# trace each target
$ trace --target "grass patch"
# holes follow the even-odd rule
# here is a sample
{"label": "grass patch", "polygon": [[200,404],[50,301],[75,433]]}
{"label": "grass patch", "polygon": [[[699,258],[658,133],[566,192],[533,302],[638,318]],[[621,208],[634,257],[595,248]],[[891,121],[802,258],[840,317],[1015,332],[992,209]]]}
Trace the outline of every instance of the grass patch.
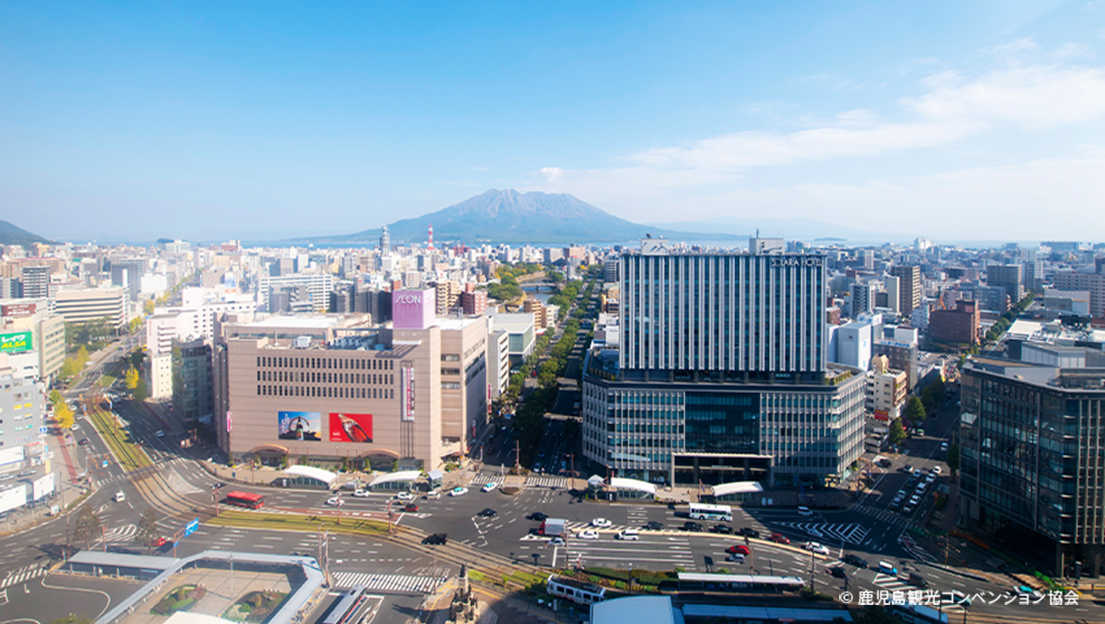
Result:
{"label": "grass patch", "polygon": [[283,514],[250,512],[228,509],[221,509],[219,515],[208,520],[206,524],[218,526],[228,526],[252,528],[261,528],[308,532],[314,532],[321,528],[328,529],[333,533],[360,535],[387,535],[387,522],[358,519],[346,517],[342,519],[342,524],[338,525],[336,517],[301,514]]}
{"label": "grass patch", "polygon": [[124,470],[128,472],[135,471],[152,465],[152,461],[143,449],[134,442],[128,433],[119,426],[113,415],[98,409],[89,411],[88,416],[101,436],[112,450]]}
{"label": "grass patch", "polygon": [[155,615],[167,616],[179,611],[189,611],[205,594],[205,590],[202,586],[194,585],[182,585],[168,592],[157,604],[152,607],[150,612]]}
{"label": "grass patch", "polygon": [[104,387],[108,387],[112,385],[117,379],[117,377],[110,375],[106,374],[101,376],[97,382],[97,385]]}
{"label": "grass patch", "polygon": [[252,591],[248,593],[224,612],[221,617],[236,622],[258,623],[262,622],[272,614],[286,598],[288,594],[272,590],[265,590],[261,591]]}

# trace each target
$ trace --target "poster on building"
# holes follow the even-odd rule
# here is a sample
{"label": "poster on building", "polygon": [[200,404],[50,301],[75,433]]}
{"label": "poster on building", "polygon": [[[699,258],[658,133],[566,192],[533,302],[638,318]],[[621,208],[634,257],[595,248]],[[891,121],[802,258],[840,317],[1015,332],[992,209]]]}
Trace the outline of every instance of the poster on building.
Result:
{"label": "poster on building", "polygon": [[0,492],[0,514],[22,506],[27,503],[27,486],[22,484],[4,491]]}
{"label": "poster on building", "polygon": [[413,366],[407,365],[403,365],[401,369],[401,380],[402,384],[401,389],[403,394],[402,399],[402,412],[401,419],[404,421],[413,421],[415,410],[414,377]]}
{"label": "poster on building", "polygon": [[47,473],[46,475],[32,482],[32,496],[33,500],[37,501],[55,492],[55,474],[51,473]]}
{"label": "poster on building", "polygon": [[372,414],[329,413],[329,441],[337,442],[373,443]]}
{"label": "poster on building", "polygon": [[0,466],[23,462],[25,458],[24,449],[22,446],[16,446],[5,449],[0,449]]}
{"label": "poster on building", "polygon": [[33,302],[26,303],[6,304],[0,307],[0,315],[7,317],[24,317],[34,315],[37,310],[37,303]]}
{"label": "poster on building", "polygon": [[29,331],[17,332],[0,334],[0,352],[9,353],[18,353],[32,350],[33,346],[32,341],[32,333]]}
{"label": "poster on building", "polygon": [[321,441],[321,414],[317,412],[296,412],[282,411],[278,413],[279,419],[279,438],[287,440]]}

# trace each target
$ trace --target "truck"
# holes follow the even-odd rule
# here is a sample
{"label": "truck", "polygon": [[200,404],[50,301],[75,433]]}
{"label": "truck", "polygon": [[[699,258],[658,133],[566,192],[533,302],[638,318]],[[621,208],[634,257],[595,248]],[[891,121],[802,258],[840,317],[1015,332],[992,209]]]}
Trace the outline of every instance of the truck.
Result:
{"label": "truck", "polygon": [[548,518],[542,522],[540,529],[540,534],[547,537],[562,537],[567,534],[566,527],[566,521],[563,519]]}

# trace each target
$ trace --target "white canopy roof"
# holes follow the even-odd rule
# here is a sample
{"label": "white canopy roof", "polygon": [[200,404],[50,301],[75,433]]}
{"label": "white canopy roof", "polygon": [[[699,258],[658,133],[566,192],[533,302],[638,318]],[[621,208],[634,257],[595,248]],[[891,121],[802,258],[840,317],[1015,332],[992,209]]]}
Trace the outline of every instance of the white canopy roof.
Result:
{"label": "white canopy roof", "polygon": [[763,487],[759,482],[753,481],[743,481],[741,482],[733,482],[721,484],[713,486],[713,493],[714,497],[732,494],[738,494],[759,492],[763,492]]}
{"label": "white canopy roof", "polygon": [[285,472],[292,475],[312,478],[323,482],[330,486],[338,477],[335,473],[322,469],[314,467],[302,465],[294,465],[287,468]]}
{"label": "white canopy roof", "polygon": [[610,481],[613,488],[621,490],[630,490],[646,492],[655,496],[656,492],[656,487],[654,484],[639,480],[633,479],[613,477]]}
{"label": "white canopy roof", "polygon": [[407,471],[400,471],[384,474],[377,477],[371,482],[370,486],[375,486],[383,483],[405,481],[416,481],[421,475],[421,471],[417,470],[409,470]]}

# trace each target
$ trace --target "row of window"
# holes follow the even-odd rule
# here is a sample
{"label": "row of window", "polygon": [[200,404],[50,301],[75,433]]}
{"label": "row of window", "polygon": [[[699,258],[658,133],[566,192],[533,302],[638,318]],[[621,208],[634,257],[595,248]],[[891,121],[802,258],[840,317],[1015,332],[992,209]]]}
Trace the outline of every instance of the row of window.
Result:
{"label": "row of window", "polygon": [[338,387],[295,386],[275,385],[257,385],[257,396],[283,396],[325,398],[381,399],[394,399],[394,390],[390,388]]}
{"label": "row of window", "polygon": [[293,356],[257,356],[257,367],[299,368],[316,369],[347,369],[370,370],[394,370],[394,361],[382,359],[353,359]]}
{"label": "row of window", "polygon": [[310,383],[375,384],[394,384],[394,374],[372,373],[355,373],[300,371],[267,371],[257,370],[257,381],[293,382]]}

